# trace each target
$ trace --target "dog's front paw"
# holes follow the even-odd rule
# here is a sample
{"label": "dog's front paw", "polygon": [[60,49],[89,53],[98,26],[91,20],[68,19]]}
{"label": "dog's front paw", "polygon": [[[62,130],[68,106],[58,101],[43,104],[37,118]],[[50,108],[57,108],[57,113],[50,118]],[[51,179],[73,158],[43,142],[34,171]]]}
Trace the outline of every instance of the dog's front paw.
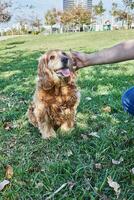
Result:
{"label": "dog's front paw", "polygon": [[63,124],[62,124],[60,128],[62,132],[67,132],[71,130],[74,126],[74,123],[73,122],[68,125],[68,123],[66,122]]}
{"label": "dog's front paw", "polygon": [[55,131],[50,132],[48,133],[49,132],[45,133],[42,133],[42,139],[48,140],[52,138],[55,138],[56,136],[56,135]]}

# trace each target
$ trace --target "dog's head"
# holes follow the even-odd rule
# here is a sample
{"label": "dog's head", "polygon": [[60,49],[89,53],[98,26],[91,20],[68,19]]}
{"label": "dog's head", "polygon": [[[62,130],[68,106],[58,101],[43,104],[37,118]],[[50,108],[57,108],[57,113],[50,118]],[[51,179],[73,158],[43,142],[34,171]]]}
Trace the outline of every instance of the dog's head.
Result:
{"label": "dog's head", "polygon": [[50,82],[51,82],[51,85],[57,84],[62,82],[60,81],[66,81],[66,82],[70,81],[70,79],[74,76],[73,65],[74,64],[73,60],[71,56],[71,53],[70,55],[64,52],[65,51],[57,50],[51,50],[53,51],[49,51],[42,56],[39,61],[38,69],[38,73],[39,77],[43,80],[45,80],[45,84],[50,86]]}

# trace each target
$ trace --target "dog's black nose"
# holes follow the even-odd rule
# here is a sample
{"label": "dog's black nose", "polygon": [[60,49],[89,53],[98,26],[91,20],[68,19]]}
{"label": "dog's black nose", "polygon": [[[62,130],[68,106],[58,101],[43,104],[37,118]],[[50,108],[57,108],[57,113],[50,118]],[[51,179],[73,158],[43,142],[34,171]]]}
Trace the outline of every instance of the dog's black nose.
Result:
{"label": "dog's black nose", "polygon": [[64,64],[67,64],[68,60],[68,58],[66,57],[62,57],[61,60]]}

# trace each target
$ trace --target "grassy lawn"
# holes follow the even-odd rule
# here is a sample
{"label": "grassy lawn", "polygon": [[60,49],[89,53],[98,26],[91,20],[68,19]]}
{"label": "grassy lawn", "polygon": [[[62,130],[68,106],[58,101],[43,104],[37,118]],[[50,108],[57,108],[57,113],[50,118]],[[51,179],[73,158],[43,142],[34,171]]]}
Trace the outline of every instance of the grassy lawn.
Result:
{"label": "grassy lawn", "polygon": [[[63,200],[107,200],[112,200],[116,199],[115,192],[109,186],[107,182],[107,177],[111,176],[113,180],[119,183],[121,188],[121,193],[118,200],[134,200],[134,176],[130,171],[134,166],[134,118],[128,114],[124,112],[121,103],[121,96],[125,90],[134,85],[134,61],[124,63],[109,65],[96,66],[81,70],[78,74],[78,83],[81,93],[81,102],[78,109],[77,120],[77,125],[70,135],[60,136],[49,141],[42,140],[38,130],[33,127],[29,124],[25,115],[28,105],[31,100],[35,87],[35,80],[37,72],[37,59],[44,51],[57,48],[67,50],[71,49],[87,52],[92,52],[107,47],[109,47],[123,40],[134,39],[134,31],[118,31],[114,32],[86,33],[81,33],[47,36],[28,36],[15,38],[0,42],[0,69],[1,102],[0,143],[0,182],[5,179],[5,167],[9,164],[13,167],[14,173],[10,185],[0,192],[0,200],[44,200],[55,192],[58,188],[62,189],[50,199]],[[123,160],[119,165],[113,165],[112,159],[119,160],[122,156]],[[104,112],[103,108],[107,106],[111,106],[111,112]],[[97,132],[99,138],[88,135],[92,132]],[[101,163],[100,169],[97,169],[95,163]]]}

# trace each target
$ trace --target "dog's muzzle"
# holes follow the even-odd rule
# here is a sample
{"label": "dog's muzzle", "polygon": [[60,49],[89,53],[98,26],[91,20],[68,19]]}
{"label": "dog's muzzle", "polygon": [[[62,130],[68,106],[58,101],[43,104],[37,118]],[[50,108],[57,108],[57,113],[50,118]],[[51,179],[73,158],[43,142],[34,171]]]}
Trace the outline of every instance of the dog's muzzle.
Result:
{"label": "dog's muzzle", "polygon": [[67,67],[63,67],[63,68],[56,70],[57,75],[64,77],[68,77],[71,76],[71,73],[69,68]]}

